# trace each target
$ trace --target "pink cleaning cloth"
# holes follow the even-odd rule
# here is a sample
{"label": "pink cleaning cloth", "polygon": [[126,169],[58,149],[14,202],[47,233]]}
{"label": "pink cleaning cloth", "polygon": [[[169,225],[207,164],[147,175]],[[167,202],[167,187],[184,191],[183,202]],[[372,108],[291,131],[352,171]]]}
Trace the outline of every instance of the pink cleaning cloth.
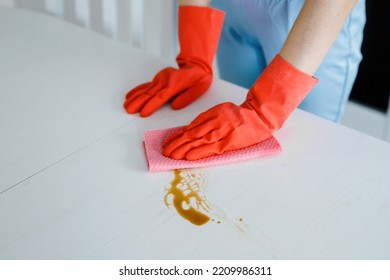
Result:
{"label": "pink cleaning cloth", "polygon": [[177,169],[196,168],[220,165],[258,158],[278,153],[281,151],[281,147],[278,141],[273,136],[257,144],[244,148],[232,151],[226,152],[220,155],[212,156],[194,161],[184,160],[176,160],[166,157],[162,153],[163,149],[162,146],[164,139],[182,127],[173,127],[175,128],[170,128],[158,130],[149,130],[144,132],[144,146],[149,169],[150,172],[167,171]]}

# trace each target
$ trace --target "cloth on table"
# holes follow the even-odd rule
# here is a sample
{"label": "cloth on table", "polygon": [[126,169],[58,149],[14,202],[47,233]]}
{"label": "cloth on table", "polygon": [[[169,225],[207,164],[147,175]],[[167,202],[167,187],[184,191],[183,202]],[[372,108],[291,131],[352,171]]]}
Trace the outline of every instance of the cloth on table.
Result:
{"label": "cloth on table", "polygon": [[260,143],[244,148],[224,153],[224,154],[212,156],[194,161],[184,160],[176,160],[166,157],[162,153],[163,150],[162,145],[164,140],[170,135],[182,127],[174,127],[160,130],[148,130],[144,132],[144,145],[146,157],[148,164],[148,168],[150,172],[157,172],[178,169],[198,168],[212,166],[221,165],[248,160],[259,158],[266,156],[275,154],[281,152],[281,146],[275,137],[271,137]]}

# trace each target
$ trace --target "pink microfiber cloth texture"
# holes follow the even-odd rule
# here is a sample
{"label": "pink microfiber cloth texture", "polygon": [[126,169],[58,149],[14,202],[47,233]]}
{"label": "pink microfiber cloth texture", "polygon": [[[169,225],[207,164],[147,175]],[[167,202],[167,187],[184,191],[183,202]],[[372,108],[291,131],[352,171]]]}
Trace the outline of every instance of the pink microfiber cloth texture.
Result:
{"label": "pink microfiber cloth texture", "polygon": [[144,132],[144,146],[150,172],[168,171],[168,170],[192,168],[197,168],[220,165],[242,161],[253,159],[275,154],[281,151],[281,147],[278,141],[273,136],[270,138],[258,144],[253,145],[249,147],[227,152],[223,154],[209,157],[193,161],[185,160],[176,160],[163,156],[162,151],[163,150],[162,146],[164,139],[182,127],[173,127],[175,128],[170,128],[158,130],[149,130]]}

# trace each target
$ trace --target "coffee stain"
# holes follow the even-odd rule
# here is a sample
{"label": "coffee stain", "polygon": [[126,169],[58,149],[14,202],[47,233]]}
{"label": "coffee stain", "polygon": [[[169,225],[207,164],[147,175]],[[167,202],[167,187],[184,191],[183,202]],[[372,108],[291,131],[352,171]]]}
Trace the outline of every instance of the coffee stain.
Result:
{"label": "coffee stain", "polygon": [[206,199],[204,192],[206,184],[204,174],[195,171],[187,170],[174,170],[174,178],[169,189],[167,190],[164,199],[165,204],[169,207],[173,206],[176,210],[178,214],[188,221],[195,225],[200,226],[209,222],[210,220],[211,205]]}
{"label": "coffee stain", "polygon": [[[244,234],[245,230],[239,225],[237,221],[234,221],[227,216],[221,209],[206,199],[205,193],[207,185],[206,177],[204,173],[198,170],[190,169],[184,169],[180,170],[174,170],[174,178],[171,182],[170,186],[166,189],[166,193],[164,197],[164,203],[169,208],[174,208],[181,217],[193,224],[197,226],[201,226],[211,221],[217,224],[231,224],[240,234]],[[242,218],[240,218],[238,222],[242,222]]]}

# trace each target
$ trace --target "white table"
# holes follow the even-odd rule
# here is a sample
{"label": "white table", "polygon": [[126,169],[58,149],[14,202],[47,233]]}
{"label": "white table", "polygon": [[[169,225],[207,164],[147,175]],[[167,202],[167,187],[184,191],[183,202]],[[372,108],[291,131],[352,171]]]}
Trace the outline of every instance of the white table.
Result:
{"label": "white table", "polygon": [[122,108],[125,91],[152,78],[155,72],[169,64],[150,55],[86,30],[50,17],[23,11],[1,8],[0,16],[0,259],[390,259],[390,144],[297,110],[275,136],[284,148],[281,154],[262,159],[197,170],[207,178],[205,196],[216,208],[220,223],[212,221],[202,226],[194,226],[164,204],[164,193],[174,176],[172,172],[149,173],[142,147],[143,131],[187,124],[201,111],[224,101],[241,102],[247,90],[216,79],[208,93],[186,109],[176,112],[166,106],[147,119],[126,114]]}

